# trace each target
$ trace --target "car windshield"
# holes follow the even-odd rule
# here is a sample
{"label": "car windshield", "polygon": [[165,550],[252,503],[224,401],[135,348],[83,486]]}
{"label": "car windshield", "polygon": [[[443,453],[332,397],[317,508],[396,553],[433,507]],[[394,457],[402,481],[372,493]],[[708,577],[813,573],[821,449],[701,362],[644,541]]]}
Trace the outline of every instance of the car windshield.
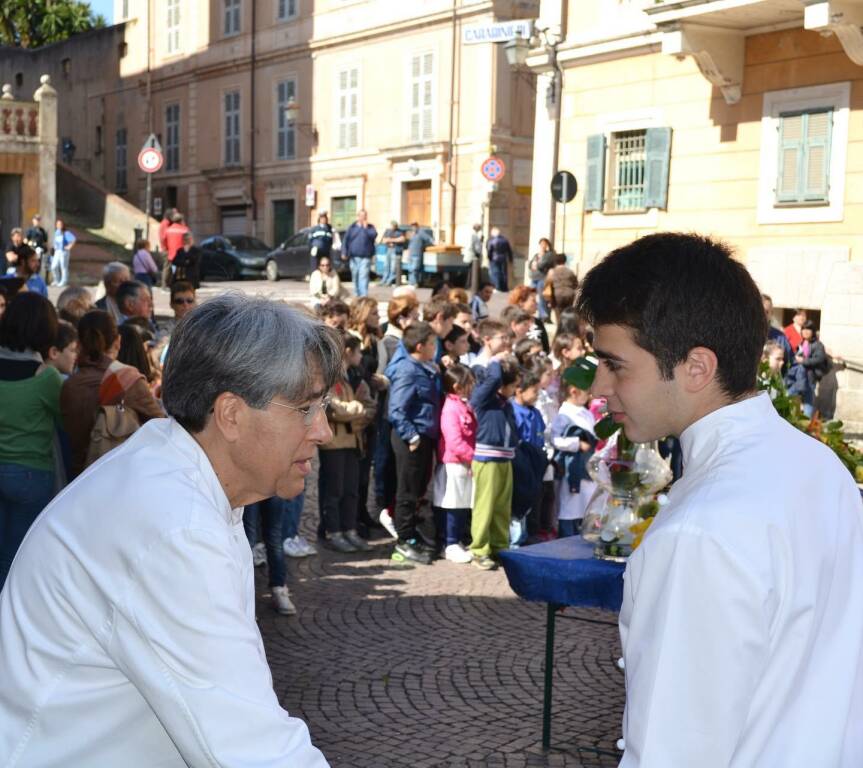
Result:
{"label": "car windshield", "polygon": [[231,236],[228,239],[235,248],[242,250],[261,250],[268,251],[271,249],[267,245],[260,240],[256,238],[244,236]]}

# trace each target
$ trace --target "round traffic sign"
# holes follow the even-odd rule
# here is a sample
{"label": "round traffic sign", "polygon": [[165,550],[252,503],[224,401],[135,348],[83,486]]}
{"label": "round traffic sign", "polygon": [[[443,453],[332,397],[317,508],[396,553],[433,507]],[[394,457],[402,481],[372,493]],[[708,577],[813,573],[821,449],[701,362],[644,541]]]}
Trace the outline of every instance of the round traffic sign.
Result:
{"label": "round traffic sign", "polygon": [[557,202],[564,203],[570,202],[576,196],[577,190],[577,183],[573,174],[567,171],[559,171],[552,177],[551,188],[551,192],[553,197]]}
{"label": "round traffic sign", "polygon": [[506,167],[503,161],[499,157],[493,156],[489,156],[483,163],[481,167],[481,173],[488,181],[495,182],[501,180],[504,176],[506,171]]}
{"label": "round traffic sign", "polygon": [[138,156],[138,164],[140,169],[146,173],[154,173],[161,169],[163,162],[163,156],[161,152],[152,147],[148,147],[141,150]]}

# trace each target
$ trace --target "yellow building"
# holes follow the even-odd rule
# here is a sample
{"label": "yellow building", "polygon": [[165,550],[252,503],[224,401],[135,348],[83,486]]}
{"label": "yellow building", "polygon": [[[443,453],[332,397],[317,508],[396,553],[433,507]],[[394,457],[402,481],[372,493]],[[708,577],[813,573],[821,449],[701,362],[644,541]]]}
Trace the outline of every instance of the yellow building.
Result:
{"label": "yellow building", "polygon": [[[828,351],[847,360],[850,368],[838,374],[837,415],[863,432],[863,193],[863,4],[790,0],[704,0],[677,2],[644,0],[543,0],[537,27],[548,29],[549,47],[533,49],[526,63],[538,75],[531,242],[546,233],[553,221],[555,246],[566,251],[581,274],[611,249],[644,234],[663,230],[696,231],[717,236],[734,246],[763,291],[773,297],[777,323],[788,322],[791,309],[804,306],[818,325]],[[575,173],[581,189],[567,209],[564,231],[561,206],[553,204],[548,187],[555,167]],[[559,110],[545,108],[547,91],[563,83]]]}
{"label": "yellow building", "polygon": [[[328,210],[337,226],[346,227],[363,206],[381,232],[391,219],[431,226],[440,241],[468,242],[471,226],[485,215],[486,226],[499,225],[522,251],[528,246],[534,92],[533,77],[510,70],[501,47],[482,34],[501,20],[535,18],[539,0],[209,0],[115,0],[115,26],[0,62],[0,76],[27,83],[38,72],[49,72],[60,85],[60,136],[76,148],[66,161],[143,208],[145,178],[136,165],[136,155],[150,131],[159,136],[166,164],[152,179],[156,211],[177,205],[198,234],[244,232],[274,243],[314,221],[317,211]],[[481,161],[494,149],[505,162],[508,173],[493,191],[480,174]],[[291,102],[298,113],[291,121],[285,111]]]}

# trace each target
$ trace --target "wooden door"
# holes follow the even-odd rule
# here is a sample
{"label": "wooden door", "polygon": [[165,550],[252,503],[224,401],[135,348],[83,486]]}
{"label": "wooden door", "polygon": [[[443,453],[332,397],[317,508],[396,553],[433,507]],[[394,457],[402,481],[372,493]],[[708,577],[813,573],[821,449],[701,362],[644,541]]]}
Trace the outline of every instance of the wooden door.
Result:
{"label": "wooden door", "polygon": [[431,226],[431,180],[420,181],[410,182],[405,183],[405,214],[404,224],[411,224],[415,222],[423,226]]}

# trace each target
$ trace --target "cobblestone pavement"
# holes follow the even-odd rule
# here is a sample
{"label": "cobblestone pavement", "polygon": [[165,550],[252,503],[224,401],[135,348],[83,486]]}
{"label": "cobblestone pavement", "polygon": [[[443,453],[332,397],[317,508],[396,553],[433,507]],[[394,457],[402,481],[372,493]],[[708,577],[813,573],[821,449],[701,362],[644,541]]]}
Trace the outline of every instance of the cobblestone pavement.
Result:
{"label": "cobblestone pavement", "polygon": [[[258,617],[279,700],[289,712],[308,721],[313,739],[333,766],[364,768],[445,768],[599,767],[616,766],[620,755],[616,748],[623,708],[623,674],[615,665],[620,654],[615,615],[598,611],[568,609],[557,622],[551,752],[540,749],[546,606],[523,602],[511,592],[502,570],[489,572],[444,561],[407,570],[390,566],[390,539],[375,539],[373,553],[344,556],[319,547],[320,555],[302,560],[288,559],[288,581],[299,612],[294,618],[277,615],[270,606],[264,567],[257,571]],[[316,481],[311,476],[301,528],[312,541],[317,520]]]}

